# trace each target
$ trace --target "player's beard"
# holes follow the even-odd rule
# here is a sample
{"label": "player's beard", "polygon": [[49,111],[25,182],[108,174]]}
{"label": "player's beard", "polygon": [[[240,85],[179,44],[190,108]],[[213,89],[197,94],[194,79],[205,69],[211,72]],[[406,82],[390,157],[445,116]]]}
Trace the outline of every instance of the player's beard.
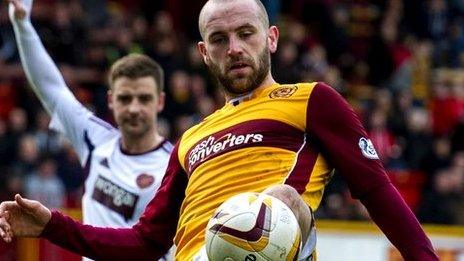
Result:
{"label": "player's beard", "polygon": [[245,94],[250,92],[254,90],[259,87],[264,80],[268,74],[270,69],[270,53],[268,48],[263,48],[263,51],[259,54],[257,63],[251,59],[236,59],[231,62],[238,62],[242,61],[247,63],[253,71],[246,76],[240,77],[235,76],[231,76],[228,74],[229,66],[225,66],[227,69],[222,70],[219,64],[211,62],[208,67],[211,74],[215,76],[227,92],[232,94],[239,95]]}
{"label": "player's beard", "polygon": [[120,128],[123,135],[129,138],[134,139],[138,139],[144,137],[152,128],[148,122],[142,119],[137,119],[137,123],[135,126],[131,123],[132,119],[122,119],[122,123],[120,124]]}

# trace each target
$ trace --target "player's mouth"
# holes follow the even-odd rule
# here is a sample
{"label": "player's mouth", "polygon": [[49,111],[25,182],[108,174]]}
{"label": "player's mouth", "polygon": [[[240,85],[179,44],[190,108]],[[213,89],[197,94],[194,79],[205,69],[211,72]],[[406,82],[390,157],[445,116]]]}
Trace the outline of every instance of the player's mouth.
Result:
{"label": "player's mouth", "polygon": [[245,73],[246,70],[251,69],[251,66],[248,64],[244,62],[238,62],[234,63],[230,66],[228,71],[230,72],[237,73]]}
{"label": "player's mouth", "polygon": [[130,126],[136,126],[140,125],[141,121],[140,119],[128,119],[124,122]]}

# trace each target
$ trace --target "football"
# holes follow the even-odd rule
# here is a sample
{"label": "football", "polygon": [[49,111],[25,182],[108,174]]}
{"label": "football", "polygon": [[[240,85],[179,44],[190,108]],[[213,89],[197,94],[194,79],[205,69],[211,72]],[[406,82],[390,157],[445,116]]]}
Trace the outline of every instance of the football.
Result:
{"label": "football", "polygon": [[232,197],[220,205],[209,221],[206,230],[205,248],[209,259],[214,261],[219,260],[243,260],[247,261],[268,260],[278,261],[279,260],[298,260],[298,256],[300,248],[301,236],[299,225],[297,220],[291,209],[280,200],[267,194],[253,193],[249,192],[239,194]]}

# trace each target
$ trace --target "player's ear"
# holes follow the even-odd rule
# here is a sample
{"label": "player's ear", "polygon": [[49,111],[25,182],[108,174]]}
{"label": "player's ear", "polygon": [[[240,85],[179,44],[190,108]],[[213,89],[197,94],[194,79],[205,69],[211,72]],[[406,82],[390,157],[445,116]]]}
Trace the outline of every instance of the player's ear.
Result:
{"label": "player's ear", "polygon": [[206,45],[203,41],[199,41],[201,42],[198,42],[197,46],[198,50],[202,56],[204,61],[206,65],[209,65],[210,63],[209,57],[206,49]]}
{"label": "player's ear", "polygon": [[165,103],[165,99],[166,95],[165,92],[161,92],[160,94],[159,92],[157,103],[157,109],[156,107],[157,113],[159,113],[164,109]]}
{"label": "player's ear", "polygon": [[268,37],[268,46],[271,53],[275,53],[277,50],[278,41],[279,35],[279,31],[277,27],[276,26],[272,26],[269,28]]}
{"label": "player's ear", "polygon": [[107,98],[108,108],[111,110],[113,110],[113,105],[114,107],[113,100],[113,96],[114,96],[112,91],[111,89],[107,91]]}

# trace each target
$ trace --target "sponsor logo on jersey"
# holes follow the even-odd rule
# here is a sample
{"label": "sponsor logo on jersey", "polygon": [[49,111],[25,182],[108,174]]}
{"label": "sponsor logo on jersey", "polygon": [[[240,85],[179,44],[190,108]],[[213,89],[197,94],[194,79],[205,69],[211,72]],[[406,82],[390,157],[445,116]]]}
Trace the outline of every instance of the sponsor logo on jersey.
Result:
{"label": "sponsor logo on jersey", "polygon": [[133,193],[128,191],[121,187],[115,184],[109,180],[101,176],[99,176],[96,181],[94,186],[94,190],[92,194],[92,198],[110,209],[118,213],[124,217],[126,221],[132,218],[134,213],[136,204],[138,200],[139,196]]}
{"label": "sponsor logo on jersey", "polygon": [[150,186],[154,183],[155,179],[154,176],[148,174],[142,173],[144,174],[140,174],[136,179],[136,183],[138,187],[142,189],[146,188]]}
{"label": "sponsor logo on jersey", "polygon": [[273,99],[280,98],[288,98],[292,96],[298,89],[299,88],[295,85],[284,85],[280,87],[273,90],[269,95],[269,97]]}
{"label": "sponsor logo on jersey", "polygon": [[200,142],[189,152],[188,157],[188,164],[190,173],[196,166],[210,158],[224,152],[251,144],[256,143],[262,142],[264,137],[262,134],[257,133],[241,134],[236,134],[228,133],[218,138],[212,135],[206,138]]}
{"label": "sponsor logo on jersey", "polygon": [[366,158],[373,159],[379,159],[379,157],[377,153],[371,140],[363,137],[360,139],[358,144],[360,148],[362,153]]}

